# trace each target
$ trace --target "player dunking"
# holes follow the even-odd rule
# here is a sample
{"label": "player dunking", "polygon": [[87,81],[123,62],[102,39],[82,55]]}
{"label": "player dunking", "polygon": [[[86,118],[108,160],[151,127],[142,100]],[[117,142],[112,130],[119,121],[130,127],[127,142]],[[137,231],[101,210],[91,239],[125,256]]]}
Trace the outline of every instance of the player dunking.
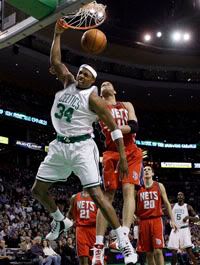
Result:
{"label": "player dunking", "polygon": [[122,178],[126,176],[128,172],[128,168],[123,141],[123,136],[120,129],[118,128],[106,106],[105,102],[97,95],[97,88],[93,85],[97,76],[96,72],[90,65],[84,65],[80,66],[76,79],[74,77],[67,68],[61,61],[60,37],[65,30],[56,25],[50,56],[51,66],[51,72],[55,73],[64,86],[64,89],[56,93],[54,102],[51,111],[51,117],[53,125],[57,133],[57,138],[49,146],[49,151],[45,159],[39,167],[35,182],[32,189],[33,194],[50,213],[53,218],[51,232],[47,235],[47,239],[54,240],[64,231],[68,229],[72,226],[72,222],[61,213],[52,197],[48,193],[50,185],[58,181],[66,181],[73,171],[79,177],[84,188],[86,188],[95,203],[101,210],[107,220],[116,232],[119,241],[120,247],[124,255],[126,264],[134,264],[134,251],[128,238],[124,236],[123,232],[114,209],[104,196],[100,188],[100,178],[98,165],[99,159],[98,150],[95,143],[91,137],[92,130],[92,124],[96,119],[96,114],[102,119],[111,131],[112,139],[116,143],[120,158],[119,163],[119,170]]}
{"label": "player dunking", "polygon": [[89,194],[86,190],[82,190],[84,191],[78,193],[71,198],[69,211],[68,212],[68,217],[73,219],[76,227],[76,242],[77,254],[79,258],[80,262],[81,265],[89,265],[90,263],[90,250],[93,246],[95,242],[96,234],[96,220],[97,208],[95,204]]}
{"label": "player dunking", "polygon": [[[109,128],[105,125],[104,121],[100,121],[101,130],[105,137],[106,150],[103,154],[103,179],[105,190],[105,194],[109,201],[112,203],[117,189],[122,187],[123,197],[124,201],[123,206],[123,230],[127,237],[131,226],[135,209],[135,202],[133,202],[135,186],[140,184],[140,179],[142,164],[142,150],[135,145],[135,135],[138,130],[138,124],[133,105],[129,102],[118,102],[115,96],[116,92],[113,86],[110,82],[104,82],[101,86],[101,95],[106,103],[108,108],[119,127],[122,131],[124,137],[125,149],[128,161],[129,173],[126,178],[121,179],[120,172],[117,171],[117,167],[119,159],[119,155],[115,146],[112,142],[111,134]],[[103,263],[104,246],[103,242],[104,236],[107,226],[107,222],[100,211],[98,211],[97,218],[97,234],[93,260],[93,264],[99,264]],[[98,251],[96,256],[96,248]],[[100,249],[101,251],[101,255],[99,255]]]}
{"label": "player dunking", "polygon": [[139,219],[139,235],[137,249],[140,252],[146,252],[147,259],[148,265],[164,265],[164,259],[162,249],[164,246],[163,232],[162,213],[162,201],[163,201],[168,212],[169,216],[171,220],[171,225],[174,230],[176,230],[174,219],[172,213],[171,206],[168,200],[164,185],[153,180],[152,178],[154,174],[153,170],[149,165],[144,168],[144,186],[141,187],[137,193],[137,201],[136,214]]}
{"label": "player dunking", "polygon": [[175,265],[177,262],[177,250],[181,248],[182,249],[186,249],[187,252],[194,265],[198,264],[197,263],[196,259],[193,253],[192,252],[192,246],[191,235],[189,227],[189,221],[195,222],[199,222],[199,218],[196,214],[192,206],[184,202],[185,198],[184,194],[183,192],[179,192],[177,196],[177,198],[178,202],[174,204],[172,211],[175,221],[176,225],[178,229],[175,234],[173,230],[172,230],[170,234],[168,245],[168,248],[172,250],[173,255],[172,258],[172,263],[170,264]]}

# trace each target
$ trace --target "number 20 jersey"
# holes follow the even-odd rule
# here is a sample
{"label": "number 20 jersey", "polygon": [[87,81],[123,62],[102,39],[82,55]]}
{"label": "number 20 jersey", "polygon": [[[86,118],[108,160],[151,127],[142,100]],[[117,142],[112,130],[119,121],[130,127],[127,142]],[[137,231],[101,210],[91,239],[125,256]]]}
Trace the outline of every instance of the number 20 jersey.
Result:
{"label": "number 20 jersey", "polygon": [[72,83],[64,89],[56,93],[53,105],[51,111],[51,117],[54,128],[59,135],[68,137],[81,135],[88,134],[92,133],[93,131],[92,123],[96,120],[96,114],[89,109],[89,96],[93,91],[98,94],[96,85],[86,89],[77,89],[75,83]]}
{"label": "number 20 jersey", "polygon": [[97,207],[96,206],[94,202],[90,196],[82,196],[82,192],[78,192],[80,193],[77,193],[74,201],[73,210],[73,219],[76,220],[76,226],[95,226],[96,224]]}
{"label": "number 20 jersey", "polygon": [[160,217],[163,215],[162,210],[162,201],[160,189],[159,184],[158,182],[154,181],[151,187],[147,188],[146,188],[143,186],[141,187],[137,193],[137,206],[136,215],[141,219],[147,219],[151,218]]}

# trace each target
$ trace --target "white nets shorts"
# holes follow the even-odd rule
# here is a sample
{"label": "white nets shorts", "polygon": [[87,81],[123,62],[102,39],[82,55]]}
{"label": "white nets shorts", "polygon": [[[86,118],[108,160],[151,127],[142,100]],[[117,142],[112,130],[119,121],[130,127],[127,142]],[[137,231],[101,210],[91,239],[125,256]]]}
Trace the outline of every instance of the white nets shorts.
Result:
{"label": "white nets shorts", "polygon": [[92,138],[83,141],[67,144],[55,140],[50,143],[48,153],[43,162],[41,163],[37,173],[36,179],[45,182],[53,182],[66,181],[73,171],[76,176],[78,176],[84,188],[100,185],[99,162],[99,152],[95,142]]}
{"label": "white nets shorts", "polygon": [[171,231],[168,244],[168,248],[171,249],[177,250],[180,249],[185,249],[189,247],[192,247],[191,237],[190,228],[188,227],[184,227],[186,228],[179,228],[175,233],[174,230],[171,230]]}

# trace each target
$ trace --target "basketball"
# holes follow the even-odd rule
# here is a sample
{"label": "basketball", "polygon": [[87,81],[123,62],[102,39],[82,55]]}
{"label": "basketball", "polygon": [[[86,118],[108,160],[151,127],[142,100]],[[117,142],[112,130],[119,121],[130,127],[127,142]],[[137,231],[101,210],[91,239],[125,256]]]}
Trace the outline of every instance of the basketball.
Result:
{"label": "basketball", "polygon": [[86,31],[82,36],[81,41],[81,45],[84,51],[85,51],[92,54],[98,54],[102,52],[105,48],[107,44],[107,40],[106,36],[102,31],[95,28],[96,29],[91,29]]}

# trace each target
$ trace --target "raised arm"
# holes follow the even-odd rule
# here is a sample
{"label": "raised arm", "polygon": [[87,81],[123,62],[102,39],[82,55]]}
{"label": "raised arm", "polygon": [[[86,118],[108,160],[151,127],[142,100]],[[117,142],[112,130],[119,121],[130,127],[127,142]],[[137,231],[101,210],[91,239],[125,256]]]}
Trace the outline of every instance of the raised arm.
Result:
{"label": "raised arm", "polygon": [[164,204],[166,208],[171,221],[171,227],[176,230],[177,228],[175,224],[174,217],[172,212],[171,205],[168,199],[168,198],[164,185],[161,183],[159,183],[160,190],[161,192],[161,196]]}
{"label": "raised arm", "polygon": [[128,174],[128,167],[124,146],[123,138],[122,134],[114,120],[110,112],[107,107],[106,103],[95,93],[91,93],[89,100],[90,108],[90,109],[94,111],[99,117],[107,126],[110,130],[112,139],[115,141],[120,157],[119,166],[120,174],[121,172],[120,177],[126,177]]}
{"label": "raised arm", "polygon": [[56,74],[59,80],[63,83],[65,87],[69,84],[73,82],[75,82],[74,76],[70,73],[68,69],[61,61],[61,52],[60,43],[61,35],[64,31],[64,29],[60,28],[56,23],[53,40],[50,53],[50,60],[51,66],[50,71],[52,74]]}
{"label": "raised arm", "polygon": [[120,130],[121,129],[123,134],[134,133],[132,134],[137,133],[138,129],[138,124],[137,119],[134,108],[132,104],[133,103],[127,102],[123,102],[124,105],[128,111],[128,125],[126,125],[120,126]]}

